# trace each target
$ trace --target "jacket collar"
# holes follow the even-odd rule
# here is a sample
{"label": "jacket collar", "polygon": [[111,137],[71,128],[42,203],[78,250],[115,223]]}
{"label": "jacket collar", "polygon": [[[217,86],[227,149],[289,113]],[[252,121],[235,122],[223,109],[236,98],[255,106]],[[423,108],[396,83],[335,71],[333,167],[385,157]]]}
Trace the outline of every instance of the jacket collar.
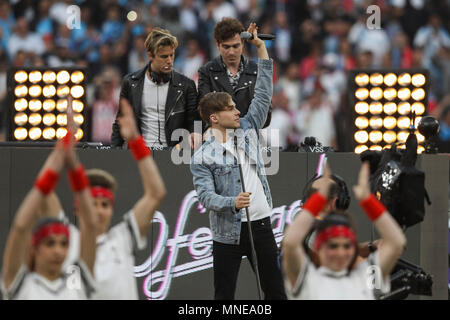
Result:
{"label": "jacket collar", "polygon": [[[221,56],[219,54],[219,56],[213,59],[212,61],[213,63],[209,66],[210,71],[215,72],[225,72],[226,70]],[[254,75],[256,70],[257,72],[257,65],[254,63],[250,63],[250,61],[247,57],[243,56],[241,56],[241,60],[244,64],[244,68],[243,73],[250,74]]]}
{"label": "jacket collar", "polygon": [[[131,74],[131,79],[135,81],[143,81],[145,77],[146,73],[150,66],[149,62],[145,67]],[[182,86],[182,80],[181,75],[177,72],[173,70],[172,69],[172,74],[171,79],[169,82],[169,86],[172,86],[177,87]]]}

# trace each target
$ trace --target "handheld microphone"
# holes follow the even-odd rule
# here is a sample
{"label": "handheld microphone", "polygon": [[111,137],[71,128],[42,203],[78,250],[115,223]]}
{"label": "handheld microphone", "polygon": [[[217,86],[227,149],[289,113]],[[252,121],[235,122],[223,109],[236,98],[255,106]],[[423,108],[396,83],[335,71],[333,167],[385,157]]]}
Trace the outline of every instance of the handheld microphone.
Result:
{"label": "handheld microphone", "polygon": [[[249,32],[245,31],[243,32],[241,32],[240,35],[241,39],[248,40],[253,40],[253,34]],[[275,35],[267,34],[258,34],[258,38],[259,38],[262,40],[273,40],[275,39]]]}

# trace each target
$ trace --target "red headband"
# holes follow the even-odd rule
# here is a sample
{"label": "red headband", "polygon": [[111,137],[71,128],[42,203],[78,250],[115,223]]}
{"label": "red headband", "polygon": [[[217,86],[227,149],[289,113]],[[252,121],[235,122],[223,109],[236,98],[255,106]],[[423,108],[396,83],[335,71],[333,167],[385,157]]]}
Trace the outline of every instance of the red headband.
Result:
{"label": "red headband", "polygon": [[108,189],[103,187],[97,186],[95,186],[90,188],[92,197],[95,198],[103,197],[109,199],[113,204],[114,202],[114,194]]}
{"label": "red headband", "polygon": [[69,238],[70,232],[68,226],[60,222],[56,222],[49,224],[45,225],[35,232],[32,237],[32,245],[35,246],[44,239],[51,235],[64,235],[68,238]]}
{"label": "red headband", "polygon": [[331,238],[340,237],[344,237],[349,239],[353,242],[356,243],[356,238],[355,234],[352,229],[346,226],[342,225],[334,225],[336,226],[331,226],[322,231],[318,234],[317,235],[315,239],[314,246],[315,250],[318,251],[322,245],[326,242]]}

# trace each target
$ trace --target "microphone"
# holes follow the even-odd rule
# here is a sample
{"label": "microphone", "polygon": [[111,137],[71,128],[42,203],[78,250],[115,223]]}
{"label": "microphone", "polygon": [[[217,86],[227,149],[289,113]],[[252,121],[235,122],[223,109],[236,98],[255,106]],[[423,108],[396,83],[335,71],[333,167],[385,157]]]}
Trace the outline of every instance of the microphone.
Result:
{"label": "microphone", "polygon": [[[248,40],[253,40],[253,34],[249,32],[245,31],[243,32],[241,32],[240,35],[241,39]],[[273,40],[275,39],[275,35],[267,34],[258,34],[258,37],[262,40]]]}

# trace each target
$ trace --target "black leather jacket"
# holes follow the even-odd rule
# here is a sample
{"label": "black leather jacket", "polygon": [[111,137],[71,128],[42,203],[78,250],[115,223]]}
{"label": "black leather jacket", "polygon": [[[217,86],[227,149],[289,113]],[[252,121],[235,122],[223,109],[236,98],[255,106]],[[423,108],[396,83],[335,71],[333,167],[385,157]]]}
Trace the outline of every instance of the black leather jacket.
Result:
{"label": "black leather jacket", "polygon": [[[194,128],[194,120],[201,120],[197,110],[198,104],[198,99],[196,86],[194,81],[175,71],[172,71],[165,108],[165,127],[166,140],[169,147],[175,146],[182,139],[175,141],[170,140],[173,131],[178,128],[182,128],[187,129],[191,133]],[[134,113],[139,131],[141,132],[141,124],[142,98],[144,85],[145,75],[149,65],[133,73],[126,75],[123,80],[120,95],[128,100],[133,108]],[[120,109],[113,124],[112,139],[112,146],[123,146],[124,140],[121,136],[117,118],[120,114]]]}
{"label": "black leather jacket", "polygon": [[[243,117],[247,112],[253,98],[257,75],[257,63],[244,57],[243,56],[244,68],[239,80],[238,86],[234,91],[229,81],[226,69],[223,64],[221,56],[219,56],[208,62],[198,70],[199,77],[198,82],[199,100],[206,94],[210,92],[226,92],[230,94],[236,105],[236,108],[241,112],[240,117]],[[263,127],[267,127],[270,123],[271,117],[271,107],[266,122]]]}

